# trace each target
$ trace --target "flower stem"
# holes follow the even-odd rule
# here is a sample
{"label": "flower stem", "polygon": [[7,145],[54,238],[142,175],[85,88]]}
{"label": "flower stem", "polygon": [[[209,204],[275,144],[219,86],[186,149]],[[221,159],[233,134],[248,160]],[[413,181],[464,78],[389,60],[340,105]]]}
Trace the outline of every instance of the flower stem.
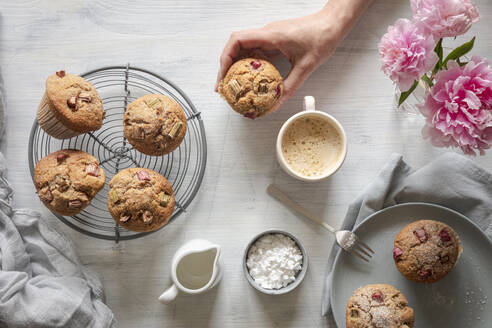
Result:
{"label": "flower stem", "polygon": [[432,74],[430,79],[427,75],[428,74],[424,74],[421,79],[422,81],[426,82],[429,87],[432,87],[433,85],[432,78],[433,80],[433,74]]}
{"label": "flower stem", "polygon": [[416,79],[413,84],[410,88],[410,89],[404,92],[401,92],[400,97],[398,103],[398,107],[407,99],[410,94],[414,91],[418,84],[418,82]]}

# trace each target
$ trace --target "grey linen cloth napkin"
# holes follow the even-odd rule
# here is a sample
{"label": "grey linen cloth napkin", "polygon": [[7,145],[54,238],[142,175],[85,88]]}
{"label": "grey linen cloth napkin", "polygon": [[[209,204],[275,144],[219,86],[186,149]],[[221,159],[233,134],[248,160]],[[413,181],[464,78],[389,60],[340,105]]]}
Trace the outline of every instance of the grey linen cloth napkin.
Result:
{"label": "grey linen cloth napkin", "polygon": [[[492,239],[492,175],[469,159],[463,156],[453,153],[446,153],[420,169],[414,170],[406,163],[399,154],[392,154],[388,162],[381,170],[376,178],[368,187],[349,207],[343,222],[341,229],[351,230],[368,216],[384,208],[401,203],[414,202],[425,202],[441,205],[459,212],[475,222]],[[329,256],[327,275],[325,280],[322,303],[322,315],[327,315],[331,313],[331,308],[329,296],[333,263],[336,256],[340,250],[339,246],[334,246]]]}
{"label": "grey linen cloth napkin", "polygon": [[[74,327],[112,327],[116,323],[112,312],[104,303],[104,296],[101,282],[95,274],[81,264],[70,241],[59,233],[48,226],[39,213],[25,209],[13,209],[11,203],[13,192],[6,179],[6,161],[0,152],[0,327]],[[2,94],[0,89],[0,116],[3,114]],[[0,130],[4,122],[0,117]]]}

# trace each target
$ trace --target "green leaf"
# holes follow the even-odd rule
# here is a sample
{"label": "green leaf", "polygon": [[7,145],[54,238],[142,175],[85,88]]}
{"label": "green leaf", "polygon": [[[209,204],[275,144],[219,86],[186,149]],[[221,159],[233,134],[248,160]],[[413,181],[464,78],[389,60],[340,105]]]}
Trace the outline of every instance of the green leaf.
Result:
{"label": "green leaf", "polygon": [[418,81],[415,81],[413,85],[411,86],[409,90],[406,91],[401,93],[398,103],[398,107],[407,99],[410,94],[414,91],[418,84]]}
{"label": "green leaf", "polygon": [[442,43],[443,39],[441,38],[438,42],[434,50],[438,57],[438,60],[433,70],[434,74],[435,73],[440,69],[441,69],[443,61],[443,50]]}
{"label": "green leaf", "polygon": [[471,51],[474,45],[475,37],[474,37],[468,42],[463,44],[452,51],[448,55],[444,60],[442,64],[442,66],[446,67],[447,69],[447,62],[450,60],[455,60],[464,55],[470,51]]}
{"label": "green leaf", "polygon": [[433,82],[432,81],[427,75],[428,74],[424,74],[421,79],[427,83],[429,87],[432,87],[433,86]]}

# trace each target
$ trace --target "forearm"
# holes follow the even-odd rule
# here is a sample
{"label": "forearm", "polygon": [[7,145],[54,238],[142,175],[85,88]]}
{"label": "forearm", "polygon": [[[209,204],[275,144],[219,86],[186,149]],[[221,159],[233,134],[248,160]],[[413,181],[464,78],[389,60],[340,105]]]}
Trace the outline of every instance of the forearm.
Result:
{"label": "forearm", "polygon": [[290,72],[284,80],[284,90],[282,98],[277,104],[279,106],[295,93],[296,91],[316,68],[329,58],[339,44],[346,36],[369,5],[372,0],[329,0],[325,7],[313,14],[296,18],[272,22],[261,28],[241,31],[232,34],[221,55],[221,64],[217,78],[216,89],[234,60],[239,57],[240,53],[254,49],[261,49],[271,53],[282,53],[292,64]]}
{"label": "forearm", "polygon": [[329,0],[325,7],[316,14],[323,25],[326,33],[330,39],[328,42],[335,42],[337,46],[347,35],[373,0]]}

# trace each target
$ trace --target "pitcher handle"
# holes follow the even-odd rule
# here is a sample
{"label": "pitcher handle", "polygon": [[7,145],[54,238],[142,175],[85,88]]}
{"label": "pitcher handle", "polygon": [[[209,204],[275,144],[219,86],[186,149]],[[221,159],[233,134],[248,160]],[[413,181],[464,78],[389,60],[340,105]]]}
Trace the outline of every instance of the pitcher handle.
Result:
{"label": "pitcher handle", "polygon": [[178,290],[175,284],[174,284],[169,288],[166,291],[160,295],[158,299],[161,303],[166,304],[172,303],[174,301],[178,294]]}

